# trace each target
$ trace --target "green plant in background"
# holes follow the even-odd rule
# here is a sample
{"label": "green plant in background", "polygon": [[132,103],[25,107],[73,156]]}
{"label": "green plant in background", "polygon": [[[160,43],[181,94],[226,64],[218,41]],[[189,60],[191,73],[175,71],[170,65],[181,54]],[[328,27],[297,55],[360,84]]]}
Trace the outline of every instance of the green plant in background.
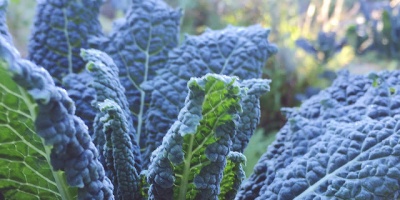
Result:
{"label": "green plant in background", "polygon": [[245,166],[243,167],[246,174],[246,177],[248,177],[253,173],[254,167],[267,148],[276,138],[275,139],[276,135],[277,132],[274,133],[270,131],[267,135],[264,130],[265,129],[259,128],[261,129],[257,129],[257,130],[251,138],[248,147],[245,149],[244,154],[246,155],[246,159],[247,161]]}
{"label": "green plant in background", "polygon": [[296,40],[296,45],[308,54],[310,55],[317,61],[318,65],[315,71],[316,77],[323,80],[318,81],[323,83],[319,86],[310,86],[306,88],[304,93],[296,95],[300,101],[303,101],[318,93],[323,87],[330,85],[332,81],[336,78],[336,74],[333,70],[326,69],[325,65],[335,56],[335,54],[339,53],[347,43],[346,39],[343,39],[338,42],[336,40],[336,32],[326,32],[320,31],[316,40],[310,41],[304,38],[300,38]]}
{"label": "green plant in background", "polygon": [[382,2],[370,2],[364,0],[360,1],[361,10],[362,17],[359,18],[364,22],[350,26],[347,30],[347,37],[351,38],[351,43],[354,47],[356,53],[362,55],[370,52],[374,52],[379,56],[383,58],[395,59],[399,59],[400,47],[400,6],[398,3]]}
{"label": "green plant in background", "polygon": [[34,0],[11,0],[10,3],[11,5],[9,9],[10,10],[7,14],[7,23],[9,27],[14,39],[14,43],[21,52],[22,56],[26,56],[27,52],[26,45],[27,45],[30,31],[32,22],[32,17],[34,14],[34,9],[28,9],[35,7],[36,4]]}
{"label": "green plant in background", "polygon": [[[295,64],[293,59],[291,59],[294,55],[294,51],[285,47],[280,49],[279,53],[274,57],[269,60],[263,70],[263,77],[273,80],[277,80],[271,83],[270,88],[270,92],[265,95],[261,96],[261,119],[269,123],[262,123],[259,127],[263,129],[262,133],[269,137],[270,132],[272,134],[281,127],[285,124],[286,119],[281,111],[281,107],[294,106],[297,104],[294,91],[299,89],[296,85],[297,80]],[[262,146],[263,144],[260,139],[260,144],[257,146]],[[263,149],[260,147],[261,151]]]}
{"label": "green plant in background", "polygon": [[340,40],[342,41],[337,42],[336,39],[336,33],[334,32],[326,32],[320,31],[316,40],[311,42],[306,39],[302,38],[296,40],[296,46],[300,47],[302,49],[307,53],[313,56],[316,60],[322,64],[322,65],[327,63],[330,59],[332,59],[334,55],[341,51],[344,46],[347,43],[345,39]]}

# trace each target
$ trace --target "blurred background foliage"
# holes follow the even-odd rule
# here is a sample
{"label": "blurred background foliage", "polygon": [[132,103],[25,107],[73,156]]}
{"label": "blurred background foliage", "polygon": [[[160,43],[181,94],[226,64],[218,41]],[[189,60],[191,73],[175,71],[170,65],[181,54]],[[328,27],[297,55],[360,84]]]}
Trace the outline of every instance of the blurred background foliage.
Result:
{"label": "blurred background foliage", "polygon": [[[346,69],[353,73],[364,74],[379,70],[394,70],[400,68],[400,0],[262,0],[164,0],[173,7],[181,7],[184,11],[181,29],[181,40],[185,39],[184,34],[200,35],[206,28],[221,29],[229,24],[237,26],[248,26],[254,24],[259,24],[271,30],[269,40],[277,45],[279,49],[278,53],[270,59],[263,69],[263,77],[272,79],[271,91],[261,98],[261,121],[258,129],[245,152],[248,159],[245,173],[250,173],[254,165],[267,147],[274,139],[276,133],[285,123],[285,117],[280,110],[284,107],[297,107],[305,100],[331,84],[335,77],[338,70]],[[14,42],[24,57],[26,54],[26,47],[35,11],[35,0],[11,0],[8,15],[8,24],[14,37]],[[107,0],[102,8],[100,20],[104,25],[104,32],[111,30],[113,20],[122,16],[130,4],[130,0]]]}

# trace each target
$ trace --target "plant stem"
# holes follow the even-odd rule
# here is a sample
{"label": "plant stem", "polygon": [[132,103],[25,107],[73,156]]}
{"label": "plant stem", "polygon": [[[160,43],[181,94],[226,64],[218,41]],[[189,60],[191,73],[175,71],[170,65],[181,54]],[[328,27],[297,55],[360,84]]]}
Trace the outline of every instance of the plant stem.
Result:
{"label": "plant stem", "polygon": [[188,150],[186,153],[186,157],[184,161],[183,176],[180,184],[179,191],[179,195],[177,199],[178,200],[185,200],[186,198],[186,194],[188,186],[189,177],[190,173],[190,165],[192,157],[192,149],[195,135],[190,135],[190,140]]}

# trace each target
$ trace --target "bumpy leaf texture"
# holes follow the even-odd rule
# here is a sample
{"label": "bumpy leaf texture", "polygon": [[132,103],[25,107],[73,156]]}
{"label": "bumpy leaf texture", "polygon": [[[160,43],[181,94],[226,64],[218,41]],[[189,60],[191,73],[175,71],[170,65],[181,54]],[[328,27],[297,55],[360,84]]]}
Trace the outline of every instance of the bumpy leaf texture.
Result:
{"label": "bumpy leaf texture", "polygon": [[108,169],[112,171],[112,175],[114,186],[116,190],[115,192],[119,199],[123,200],[136,199],[140,199],[140,191],[139,184],[141,180],[135,167],[134,155],[132,151],[132,143],[129,134],[128,124],[130,121],[125,117],[125,113],[117,103],[111,100],[106,99],[104,102],[100,102],[98,105],[103,114],[100,120],[103,124],[103,130],[107,143],[105,147],[106,151],[105,155],[106,157]]}
{"label": "bumpy leaf texture", "polygon": [[367,76],[351,75],[347,72],[341,72],[338,77],[331,86],[305,102],[298,110],[288,109],[288,122],[280,131],[275,142],[271,145],[255,167],[254,172],[250,177],[241,187],[237,199],[348,199],[398,199],[400,192],[400,118],[400,78],[400,71],[384,72]]}
{"label": "bumpy leaf texture", "polygon": [[219,199],[227,200],[234,199],[239,189],[242,182],[245,178],[246,177],[242,165],[246,163],[246,157],[241,153],[233,151],[231,151],[227,156],[227,163],[223,173],[223,178],[221,182],[221,193],[218,195]]}
{"label": "bumpy leaf texture", "polygon": [[[124,190],[124,187],[140,182],[138,176],[140,172],[140,156],[139,147],[136,142],[136,133],[131,120],[131,115],[126,97],[124,93],[125,90],[119,81],[118,74],[118,68],[107,54],[98,50],[92,49],[85,50],[81,49],[81,57],[87,62],[87,68],[93,77],[93,82],[89,84],[96,90],[96,98],[93,106],[100,107],[96,104],[102,103],[108,99],[115,103],[105,103],[106,112],[102,112],[97,114],[94,121],[94,132],[93,139],[101,154],[105,159],[104,163],[108,177],[113,180],[117,193],[122,192],[118,196],[122,198],[132,194],[133,191]],[[112,127],[104,125],[104,118],[110,115],[111,109],[115,112],[121,111],[122,116],[115,114],[115,118],[118,117],[119,121],[123,121],[121,127]],[[131,168],[125,173],[129,173],[128,177],[133,179],[123,183],[119,181],[122,179],[117,175],[124,172],[117,171],[127,164],[132,164]],[[121,135],[112,140],[114,132]],[[120,149],[129,147],[131,151],[127,152]],[[135,189],[135,193],[139,194],[137,186],[130,188]],[[114,119],[107,123],[114,123]],[[127,146],[120,147],[123,143]],[[112,106],[117,103],[118,107]],[[116,151],[123,153],[114,153]],[[126,160],[126,163],[120,160]],[[122,133],[127,134],[122,136]]]}
{"label": "bumpy leaf texture", "polygon": [[43,138],[46,145],[52,145],[50,156],[51,162],[54,171],[60,170],[65,171],[67,182],[70,186],[78,187],[78,199],[113,199],[112,191],[113,187],[108,178],[105,176],[103,167],[98,160],[98,151],[92,142],[87,129],[82,120],[74,115],[75,109],[74,103],[68,96],[65,90],[56,87],[51,77],[47,71],[26,60],[22,59],[16,51],[4,38],[0,37],[0,56],[7,64],[9,72],[13,75],[14,81],[27,91],[39,107],[38,108],[35,124],[37,134]]}
{"label": "bumpy leaf texture", "polygon": [[242,98],[241,103],[243,110],[240,114],[240,118],[238,121],[238,128],[237,133],[233,141],[232,147],[232,151],[243,153],[245,148],[246,148],[248,143],[256,128],[259,123],[260,115],[260,104],[259,100],[260,96],[266,93],[270,88],[270,80],[262,79],[249,79],[241,82],[241,87],[245,88],[247,94]]}
{"label": "bumpy leaf texture", "polygon": [[106,39],[103,35],[101,26],[98,20],[99,9],[103,1],[101,0],[40,0],[37,5],[34,25],[29,42],[28,47],[29,54],[28,59],[37,64],[44,67],[52,76],[57,86],[62,85],[76,104],[77,110],[76,114],[83,119],[85,123],[90,129],[90,135],[93,135],[92,126],[94,117],[96,112],[89,104],[94,98],[94,90],[87,85],[91,78],[86,73],[80,74],[84,69],[85,64],[79,54],[81,48],[97,47]]}
{"label": "bumpy leaf texture", "polygon": [[27,92],[13,81],[7,70],[7,63],[0,62],[0,127],[1,131],[0,144],[0,199],[42,199],[46,200],[59,199],[73,199],[77,192],[73,192],[72,188],[65,190],[67,185],[63,178],[62,173],[53,173],[49,157],[50,148],[43,143],[41,139],[36,133],[34,129],[34,122],[37,114],[36,109],[36,105]]}
{"label": "bumpy leaf texture", "polygon": [[132,0],[111,0],[111,2],[110,2],[113,8],[117,10],[122,10],[123,12],[127,12],[128,10],[131,6],[133,2]]}
{"label": "bumpy leaf texture", "polygon": [[96,94],[95,89],[89,86],[93,80],[92,76],[86,72],[78,74],[75,73],[69,74],[63,78],[62,83],[64,88],[68,92],[69,97],[73,99],[77,107],[76,111],[76,115],[80,117],[85,123],[89,129],[89,133],[92,137],[93,133],[93,119],[95,118],[96,112],[93,108],[91,101],[95,100]]}
{"label": "bumpy leaf texture", "polygon": [[208,73],[213,73],[238,76],[240,79],[261,78],[261,70],[266,60],[277,51],[276,47],[268,42],[269,30],[264,29],[259,26],[252,26],[247,28],[231,27],[218,31],[213,31],[209,30],[200,36],[187,36],[183,44],[179,47],[174,49],[169,55],[169,59],[167,65],[162,69],[158,71],[159,75],[152,81],[147,82],[142,85],[143,88],[151,93],[151,103],[146,118],[146,137],[145,141],[146,150],[143,154],[143,165],[148,167],[151,152],[161,144],[162,139],[171,125],[178,115],[179,110],[183,107],[185,98],[187,94],[186,87],[188,80],[192,77],[200,77]]}
{"label": "bumpy leaf texture", "polygon": [[226,158],[230,151],[230,146],[234,136],[239,112],[241,111],[240,100],[243,94],[240,89],[240,86],[235,78],[219,75],[209,74],[201,78],[193,78],[188,82],[189,93],[185,102],[185,105],[180,112],[178,119],[169,130],[165,137],[161,146],[155,150],[152,156],[152,161],[148,173],[148,182],[150,183],[149,196],[150,199],[216,199],[220,191],[220,183],[222,179],[222,173],[226,163]]}
{"label": "bumpy leaf texture", "polygon": [[11,54],[9,58],[13,59],[19,52],[8,52],[14,50],[6,45],[12,45],[11,38],[6,25],[6,10],[8,1],[0,1],[0,38],[2,46],[1,50],[0,73],[0,127],[1,131],[0,144],[0,199],[66,199],[75,198],[76,194],[72,188],[67,189],[67,185],[62,173],[53,172],[49,158],[50,148],[44,144],[40,137],[36,133],[34,129],[34,122],[37,116],[37,106],[26,90],[21,87],[14,82],[8,70],[10,62],[7,62],[5,55]]}
{"label": "bumpy leaf texture", "polygon": [[98,18],[99,9],[103,1],[101,0],[40,0],[37,5],[34,25],[28,47],[29,54],[28,59],[48,70],[51,75],[55,80],[56,84],[59,84],[64,76],[71,73],[78,73],[83,71],[85,65],[80,55],[80,48],[88,48],[91,46],[90,42],[94,42],[94,38],[102,37],[102,30]]}
{"label": "bumpy leaf texture", "polygon": [[9,32],[8,33],[8,29],[6,21],[6,12],[8,5],[8,0],[0,0],[0,35],[7,41],[11,44],[13,43],[12,40],[12,38]]}
{"label": "bumpy leaf texture", "polygon": [[150,0],[144,1],[134,0],[131,8],[123,21],[120,21],[110,35],[109,40],[104,43],[101,49],[111,56],[118,67],[120,71],[120,80],[125,89],[125,93],[129,102],[130,109],[133,114],[133,119],[138,135],[143,135],[142,132],[143,117],[149,103],[149,95],[139,86],[144,82],[153,79],[159,69],[165,67],[168,57],[168,52],[178,45],[179,23],[181,14],[181,10],[174,10],[161,0]]}

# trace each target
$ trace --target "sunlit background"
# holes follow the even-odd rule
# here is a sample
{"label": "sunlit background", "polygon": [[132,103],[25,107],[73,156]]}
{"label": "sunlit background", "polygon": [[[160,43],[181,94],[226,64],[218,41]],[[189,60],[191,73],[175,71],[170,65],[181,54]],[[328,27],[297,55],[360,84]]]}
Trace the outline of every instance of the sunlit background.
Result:
{"label": "sunlit background", "polygon": [[[278,46],[279,52],[267,62],[264,68],[264,78],[272,79],[271,90],[267,95],[263,96],[261,101],[262,115],[259,127],[251,141],[245,153],[247,157],[246,173],[251,172],[255,163],[269,144],[274,138],[275,134],[285,122],[285,118],[280,109],[284,107],[296,107],[311,96],[330,85],[335,78],[337,71],[345,69],[357,74],[366,74],[373,71],[384,70],[394,70],[399,68],[400,54],[400,0],[385,1],[361,0],[235,0],[166,0],[172,7],[181,7],[184,11],[184,16],[181,23],[181,41],[185,34],[199,35],[207,28],[221,29],[230,24],[236,26],[248,26],[254,24],[259,24],[271,30],[269,40]],[[26,56],[26,48],[35,11],[35,0],[11,0],[8,15],[8,24],[11,32],[14,37],[14,43],[23,55]],[[108,0],[103,7],[100,19],[104,26],[104,32],[111,30],[113,20],[124,15],[125,9],[129,7],[130,0]]]}

